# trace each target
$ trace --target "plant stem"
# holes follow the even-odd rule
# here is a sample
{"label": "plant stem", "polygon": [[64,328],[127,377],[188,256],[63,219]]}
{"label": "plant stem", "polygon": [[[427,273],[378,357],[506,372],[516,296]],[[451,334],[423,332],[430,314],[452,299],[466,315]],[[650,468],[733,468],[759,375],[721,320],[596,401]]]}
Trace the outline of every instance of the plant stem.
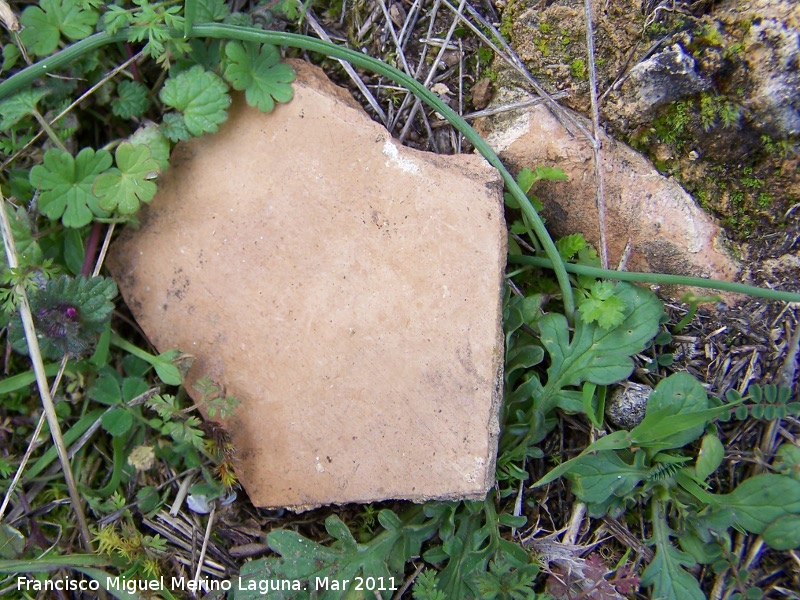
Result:
{"label": "plant stem", "polygon": [[[768,289],[739,283],[694,277],[666,274],[617,271],[570,263],[566,263],[565,267],[568,272],[580,275],[587,275],[593,277],[614,280],[644,283],[653,283],[665,285],[676,285],[698,287],[748,295],[761,298],[786,302],[800,302],[800,293]],[[553,263],[549,259],[522,255],[510,255],[507,260],[511,264],[518,264],[529,265],[548,269],[553,268]]]}
{"label": "plant stem", "polygon": [[[170,33],[174,39],[189,37],[231,39],[299,48],[344,60],[354,65],[382,75],[407,88],[429,106],[444,116],[476,149],[489,163],[499,171],[509,192],[514,196],[547,254],[553,260],[553,268],[561,290],[565,314],[572,322],[575,308],[572,290],[569,278],[553,241],[546,229],[542,220],[524,193],[493,150],[466,121],[417,80],[381,61],[352,50],[324,41],[303,35],[220,24],[205,24],[192,27],[189,32],[175,30]],[[128,40],[129,30],[121,30],[112,35],[101,33],[88,37],[41,61],[21,71],[0,84],[0,99],[7,97],[47,72],[70,63],[84,54],[108,44]]]}
{"label": "plant stem", "polygon": [[[88,553],[92,553],[91,536],[83,509],[82,500],[75,481],[49,386],[30,307],[24,286],[18,284],[16,291],[20,298],[20,314],[30,357],[32,362],[40,397],[54,444],[59,458],[73,508],[76,516],[84,547]],[[9,267],[14,268],[18,266],[15,243],[2,194],[0,194],[0,226]]]}

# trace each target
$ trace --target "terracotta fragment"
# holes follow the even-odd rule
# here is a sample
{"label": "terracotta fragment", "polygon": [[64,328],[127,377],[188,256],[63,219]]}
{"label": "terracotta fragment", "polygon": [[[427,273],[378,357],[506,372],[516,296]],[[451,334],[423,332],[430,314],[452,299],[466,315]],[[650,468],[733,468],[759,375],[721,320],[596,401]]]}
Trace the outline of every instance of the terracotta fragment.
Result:
{"label": "terracotta fragment", "polygon": [[127,228],[113,246],[107,263],[138,322],[159,352],[175,347],[196,357],[185,387],[206,375],[243,401],[234,418],[225,421],[237,449],[238,474],[254,505],[302,510],[323,504],[402,498],[409,500],[483,498],[494,480],[503,349],[501,302],[506,243],[499,174],[476,156],[437,156],[400,147],[383,128],[371,121],[346,91],[333,85],[319,69],[296,60],[295,98],[266,116],[236,98],[219,133],[178,145],[153,203],[143,211],[141,229]]}

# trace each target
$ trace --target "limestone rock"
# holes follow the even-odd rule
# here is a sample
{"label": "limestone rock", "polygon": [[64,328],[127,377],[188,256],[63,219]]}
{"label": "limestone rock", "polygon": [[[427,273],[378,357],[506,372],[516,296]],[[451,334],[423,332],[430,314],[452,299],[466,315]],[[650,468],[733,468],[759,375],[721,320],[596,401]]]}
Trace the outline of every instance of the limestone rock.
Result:
{"label": "limestone rock", "polygon": [[175,347],[196,357],[185,386],[206,375],[242,401],[233,419],[222,422],[234,437],[240,480],[256,506],[304,509],[323,504],[402,498],[409,500],[483,498],[494,480],[502,367],[501,301],[506,245],[499,174],[476,156],[438,156],[402,148],[317,68],[296,60],[295,98],[266,116],[236,98],[219,133],[178,145],[154,202],[144,210],[140,230],[127,229],[113,245],[108,264],[139,324],[160,352]]}
{"label": "limestone rock", "polygon": [[[607,238],[610,266],[615,267],[629,246],[626,270],[680,274],[731,280],[737,275],[738,266],[721,245],[719,228],[675,181],[659,174],[649,161],[631,148],[604,135],[603,140]],[[557,167],[565,171],[569,181],[544,182],[532,190],[544,205],[543,215],[549,229],[556,237],[579,232],[596,246],[599,241],[599,221],[595,201],[595,180],[591,145],[585,138],[571,136],[546,107],[539,105],[497,120],[485,120],[477,126],[488,142],[512,170],[541,165]]]}
{"label": "limestone rock", "polygon": [[630,70],[626,85],[634,90],[638,100],[636,107],[640,112],[649,113],[666,104],[706,90],[711,87],[709,82],[703,80],[696,72],[694,59],[684,51],[680,45],[676,44],[650,58],[637,64]]}

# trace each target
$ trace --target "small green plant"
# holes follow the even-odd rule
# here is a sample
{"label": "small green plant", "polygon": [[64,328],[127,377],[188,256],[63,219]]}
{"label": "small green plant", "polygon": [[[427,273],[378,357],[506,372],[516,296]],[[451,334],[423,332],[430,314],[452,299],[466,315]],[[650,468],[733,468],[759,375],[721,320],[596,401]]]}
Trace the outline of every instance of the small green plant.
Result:
{"label": "small green plant", "polygon": [[[571,481],[573,492],[595,516],[620,514],[633,502],[649,502],[657,555],[642,575],[642,585],[650,586],[654,597],[704,598],[697,581],[684,569],[697,563],[710,564],[716,561],[723,551],[732,552],[729,530],[734,527],[761,535],[767,544],[777,549],[800,546],[800,536],[793,523],[800,523],[800,488],[797,481],[783,475],[765,474],[746,479],[728,494],[714,494],[707,491],[705,480],[718,469],[724,458],[724,448],[710,423],[734,416],[747,416],[746,398],[729,391],[728,402],[711,402],[699,382],[686,373],[676,373],[660,382],[650,397],[644,421],[633,430],[615,432],[590,445],[581,455],[560,465],[533,485],[541,486],[562,475]],[[766,406],[773,406],[770,416],[777,419],[779,401],[787,402],[790,392],[787,388],[780,392],[772,385],[769,393],[772,403],[754,405],[762,416],[766,414]],[[758,386],[752,386],[750,398],[757,402],[766,397]],[[701,438],[696,458],[686,452],[686,447]],[[676,537],[681,550],[672,542]],[[800,409],[799,402],[790,409]]]}
{"label": "small green plant", "polygon": [[586,64],[584,60],[580,58],[575,58],[570,64],[570,73],[574,79],[585,80],[588,78],[588,72]]}

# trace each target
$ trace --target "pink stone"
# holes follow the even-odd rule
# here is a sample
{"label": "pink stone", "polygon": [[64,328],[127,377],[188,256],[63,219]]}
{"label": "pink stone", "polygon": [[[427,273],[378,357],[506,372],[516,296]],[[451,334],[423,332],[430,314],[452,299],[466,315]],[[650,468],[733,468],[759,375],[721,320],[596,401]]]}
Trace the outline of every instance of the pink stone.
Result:
{"label": "pink stone", "polygon": [[305,509],[327,503],[368,502],[394,498],[413,500],[483,498],[494,481],[503,354],[501,311],[506,239],[499,174],[476,156],[438,156],[401,147],[318,69],[296,60],[295,99],[264,115],[235,97],[228,120],[216,134],[177,145],[154,202],[143,211],[141,229],[127,228],[113,246],[107,263],[138,323],[159,351],[177,348],[196,357],[185,384],[197,402],[199,395],[190,388],[198,378],[206,375],[242,401],[233,418],[222,422],[232,435],[239,478],[255,506]]}

